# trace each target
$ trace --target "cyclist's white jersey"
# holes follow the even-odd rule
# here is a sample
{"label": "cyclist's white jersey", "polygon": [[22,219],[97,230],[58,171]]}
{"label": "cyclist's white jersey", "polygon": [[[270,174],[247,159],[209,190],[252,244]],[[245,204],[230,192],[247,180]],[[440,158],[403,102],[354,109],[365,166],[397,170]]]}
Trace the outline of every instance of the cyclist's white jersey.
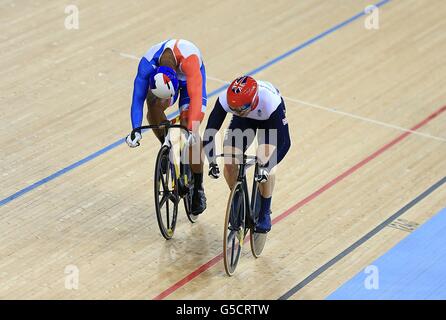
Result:
{"label": "cyclist's white jersey", "polygon": [[[246,117],[256,120],[268,120],[271,114],[275,111],[282,101],[281,95],[278,89],[273,86],[270,82],[264,81],[257,81],[258,85],[258,91],[259,101],[256,107],[250,111]],[[227,100],[227,94],[226,90],[219,95],[218,99],[221,105],[226,112],[230,113],[238,115],[230,109]]]}

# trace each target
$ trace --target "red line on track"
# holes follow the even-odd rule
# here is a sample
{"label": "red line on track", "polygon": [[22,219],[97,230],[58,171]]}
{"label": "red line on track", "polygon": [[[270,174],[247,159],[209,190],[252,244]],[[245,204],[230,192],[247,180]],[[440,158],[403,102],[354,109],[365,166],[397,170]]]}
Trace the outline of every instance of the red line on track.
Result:
{"label": "red line on track", "polygon": [[[333,186],[359,169],[372,160],[409,136],[412,132],[405,132],[394,139],[364,159],[345,171],[323,186],[305,198],[298,202],[278,216],[272,220],[272,224],[275,224],[282,220],[301,207],[308,203]],[[156,300],[160,300],[165,298],[194,279],[202,273],[209,269],[223,259],[223,254],[221,253],[210,260],[196,269],[192,272],[152,299]],[[422,127],[446,110],[446,105],[434,112],[410,129],[410,130],[415,131]]]}

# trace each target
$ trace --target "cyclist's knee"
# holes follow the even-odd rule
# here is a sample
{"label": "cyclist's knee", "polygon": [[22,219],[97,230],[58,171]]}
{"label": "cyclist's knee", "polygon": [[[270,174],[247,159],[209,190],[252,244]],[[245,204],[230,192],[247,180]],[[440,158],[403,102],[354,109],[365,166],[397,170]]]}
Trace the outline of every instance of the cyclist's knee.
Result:
{"label": "cyclist's knee", "polygon": [[259,184],[259,190],[261,195],[266,198],[272,197],[274,189],[275,183],[275,175],[273,172],[268,176],[268,180],[266,182],[262,183]]}
{"label": "cyclist's knee", "polygon": [[227,183],[230,188],[232,188],[236,182],[238,170],[238,166],[235,164],[225,164],[224,167],[224,176]]}
{"label": "cyclist's knee", "polygon": [[224,167],[224,174],[228,176],[229,177],[236,176],[238,170],[238,166],[235,164],[225,164]]}

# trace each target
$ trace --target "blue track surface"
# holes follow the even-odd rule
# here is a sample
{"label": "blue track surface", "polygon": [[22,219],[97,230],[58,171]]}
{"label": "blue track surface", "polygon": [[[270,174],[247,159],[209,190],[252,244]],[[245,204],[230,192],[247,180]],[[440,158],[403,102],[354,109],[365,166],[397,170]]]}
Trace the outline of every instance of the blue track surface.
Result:
{"label": "blue track surface", "polygon": [[375,261],[372,265],[377,267],[378,273],[378,289],[366,289],[367,277],[371,276],[370,272],[366,274],[364,270],[359,273],[326,298],[330,300],[347,299],[367,299],[371,300],[382,299],[397,300],[412,299],[446,299],[446,209],[443,209],[432,218],[399,243],[389,251]]}

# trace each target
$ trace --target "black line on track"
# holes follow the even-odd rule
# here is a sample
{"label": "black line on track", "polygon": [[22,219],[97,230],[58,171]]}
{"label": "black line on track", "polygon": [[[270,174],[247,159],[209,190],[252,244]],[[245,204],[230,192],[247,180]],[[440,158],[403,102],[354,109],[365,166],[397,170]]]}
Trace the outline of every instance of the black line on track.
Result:
{"label": "black line on track", "polygon": [[324,272],[334,265],[343,258],[352,252],[383,229],[388,225],[425,198],[432,193],[446,182],[446,176],[440,180],[426,190],[395,213],[372,230],[329,261],[320,267],[280,297],[277,299],[282,300],[286,300],[299,291],[315,279]]}

